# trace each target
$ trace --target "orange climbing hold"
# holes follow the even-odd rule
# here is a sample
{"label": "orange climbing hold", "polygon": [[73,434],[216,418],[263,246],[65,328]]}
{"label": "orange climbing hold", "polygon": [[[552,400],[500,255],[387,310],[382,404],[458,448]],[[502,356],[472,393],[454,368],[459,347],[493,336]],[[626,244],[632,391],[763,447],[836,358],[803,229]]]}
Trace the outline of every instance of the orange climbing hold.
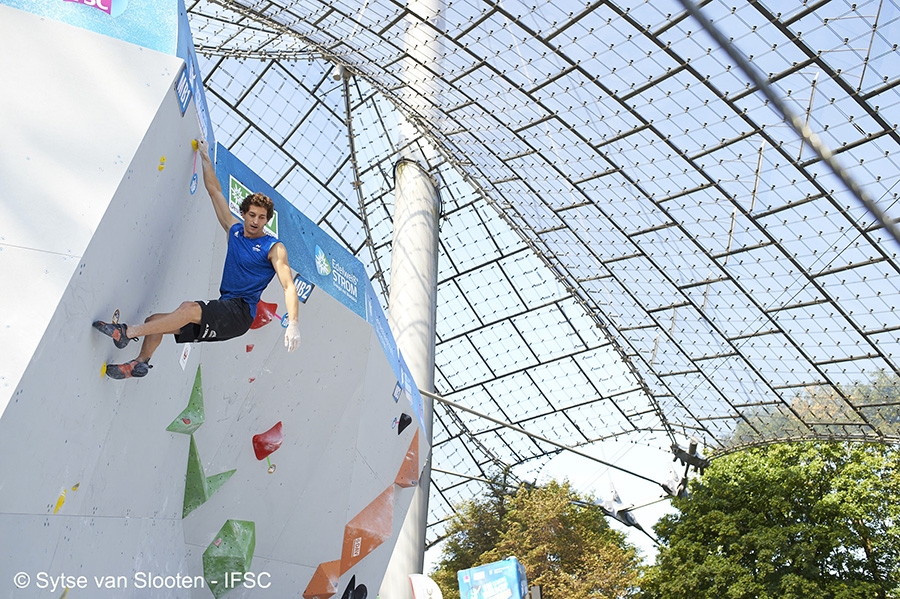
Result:
{"label": "orange climbing hold", "polygon": [[419,442],[419,430],[416,430],[406,455],[404,458],[394,482],[399,486],[403,488],[409,488],[417,485],[419,478],[419,452],[418,448]]}
{"label": "orange climbing hold", "polygon": [[331,561],[319,564],[311,580],[303,594],[304,599],[328,599],[337,593],[338,588],[337,584],[340,577],[340,560]]}
{"label": "orange climbing hold", "polygon": [[394,485],[392,484],[360,512],[345,526],[340,571],[343,575],[375,549],[390,538],[393,527],[394,499]]}

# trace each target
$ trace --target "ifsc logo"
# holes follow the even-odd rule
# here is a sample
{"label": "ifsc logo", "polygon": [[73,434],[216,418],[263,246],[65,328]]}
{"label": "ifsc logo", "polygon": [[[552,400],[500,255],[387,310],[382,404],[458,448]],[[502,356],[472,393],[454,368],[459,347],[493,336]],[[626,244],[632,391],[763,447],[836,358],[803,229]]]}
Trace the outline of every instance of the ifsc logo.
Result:
{"label": "ifsc logo", "polygon": [[327,256],[320,246],[316,245],[315,250],[315,262],[318,273],[323,276],[329,276],[332,272],[332,266]]}
{"label": "ifsc logo", "polygon": [[96,8],[104,12],[112,17],[117,17],[123,13],[127,7],[128,3],[128,0],[65,0],[66,2],[70,2]]}

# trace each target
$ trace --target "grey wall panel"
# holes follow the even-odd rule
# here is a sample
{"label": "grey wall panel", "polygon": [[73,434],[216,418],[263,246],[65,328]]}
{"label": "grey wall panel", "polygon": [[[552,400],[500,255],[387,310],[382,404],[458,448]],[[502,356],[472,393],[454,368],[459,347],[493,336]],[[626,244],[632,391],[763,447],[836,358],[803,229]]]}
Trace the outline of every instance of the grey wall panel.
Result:
{"label": "grey wall panel", "polygon": [[0,413],[4,408],[41,337],[69,279],[77,270],[82,256],[154,116],[162,98],[170,94],[173,74],[180,60],[0,5],[0,52],[5,92],[0,97],[0,131],[4,132],[0,152],[0,181],[4,187],[0,211],[0,305],[4,316],[0,330]]}

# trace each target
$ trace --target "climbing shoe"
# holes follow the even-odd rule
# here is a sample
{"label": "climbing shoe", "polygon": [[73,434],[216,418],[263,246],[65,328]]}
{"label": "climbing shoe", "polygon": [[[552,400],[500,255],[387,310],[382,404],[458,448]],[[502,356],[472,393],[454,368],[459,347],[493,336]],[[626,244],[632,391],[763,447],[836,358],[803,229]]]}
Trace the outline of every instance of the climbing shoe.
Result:
{"label": "climbing shoe", "polygon": [[116,347],[120,349],[125,348],[132,339],[128,338],[126,334],[126,329],[127,325],[123,324],[107,323],[100,321],[95,321],[92,325],[93,327],[102,333],[112,338]]}
{"label": "climbing shoe", "polygon": [[148,363],[136,359],[123,364],[108,364],[106,367],[106,375],[111,378],[119,380],[133,377],[137,378],[146,376],[152,366]]}

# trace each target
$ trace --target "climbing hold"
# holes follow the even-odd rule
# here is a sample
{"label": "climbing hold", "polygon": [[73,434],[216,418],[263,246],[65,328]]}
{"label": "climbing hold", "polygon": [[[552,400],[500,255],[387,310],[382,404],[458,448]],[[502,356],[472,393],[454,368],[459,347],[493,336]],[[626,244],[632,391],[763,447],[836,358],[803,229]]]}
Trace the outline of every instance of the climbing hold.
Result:
{"label": "climbing hold", "polygon": [[267,431],[253,436],[252,443],[256,457],[260,461],[266,458],[280,447],[283,441],[282,421],[279,421]]}
{"label": "climbing hold", "polygon": [[350,580],[347,587],[342,595],[342,599],[367,599],[367,588],[364,584],[356,585],[356,578],[354,574]]}
{"label": "climbing hold", "polygon": [[303,594],[304,599],[327,599],[333,596],[338,590],[337,584],[340,576],[340,559],[328,562],[320,563],[314,573],[313,576]]}
{"label": "climbing hold", "polygon": [[205,421],[205,414],[203,401],[201,369],[199,364],[188,404],[166,429],[171,432],[181,433],[189,435],[196,431]]}
{"label": "climbing hold", "polygon": [[398,431],[398,435],[400,434],[411,424],[412,420],[411,416],[404,413],[403,412],[399,418]]}
{"label": "climbing hold", "polygon": [[273,317],[280,318],[276,313],[277,308],[277,304],[267,302],[260,300],[257,305],[257,310],[256,315],[250,327],[252,329],[258,329],[272,321]]}
{"label": "climbing hold", "polygon": [[192,139],[191,144],[192,149],[193,151],[197,151],[199,147],[198,140],[196,139]]}
{"label": "climbing hold", "polygon": [[361,560],[391,537],[394,511],[394,486],[392,483],[388,488],[372,501],[345,526],[344,532],[340,571],[346,573]]}
{"label": "climbing hold", "polygon": [[191,434],[184,493],[183,510],[183,518],[187,517],[189,513],[207,501],[237,470],[232,470],[208,477],[205,474],[194,437]]}
{"label": "climbing hold", "polygon": [[[56,514],[62,507],[66,500],[67,494],[67,489],[63,489],[60,494],[54,508],[53,513]],[[77,491],[81,483],[77,483],[71,487],[71,491]]]}
{"label": "climbing hold", "polygon": [[251,352],[254,348],[254,344],[247,344],[246,347],[246,353],[247,353]]}
{"label": "climbing hold", "polygon": [[216,536],[216,541],[210,544],[204,552],[202,560],[204,576],[213,594],[217,599],[233,588],[231,581],[235,580],[236,573],[242,575],[236,580],[242,580],[244,575],[250,568],[255,548],[255,523],[251,521],[227,520]]}
{"label": "climbing hold", "polygon": [[67,490],[63,489],[58,499],[54,508],[53,513],[56,514],[61,508],[65,502]]}
{"label": "climbing hold", "polygon": [[395,478],[394,483],[402,488],[410,488],[418,485],[419,477],[419,452],[418,448],[419,442],[419,430],[417,429],[413,436],[411,443]]}
{"label": "climbing hold", "polygon": [[107,363],[105,362],[104,361],[101,367],[100,376],[101,378],[105,378],[107,370]]}
{"label": "climbing hold", "polygon": [[165,167],[166,160],[165,156],[161,156],[160,159],[158,169],[159,171],[163,171]]}

